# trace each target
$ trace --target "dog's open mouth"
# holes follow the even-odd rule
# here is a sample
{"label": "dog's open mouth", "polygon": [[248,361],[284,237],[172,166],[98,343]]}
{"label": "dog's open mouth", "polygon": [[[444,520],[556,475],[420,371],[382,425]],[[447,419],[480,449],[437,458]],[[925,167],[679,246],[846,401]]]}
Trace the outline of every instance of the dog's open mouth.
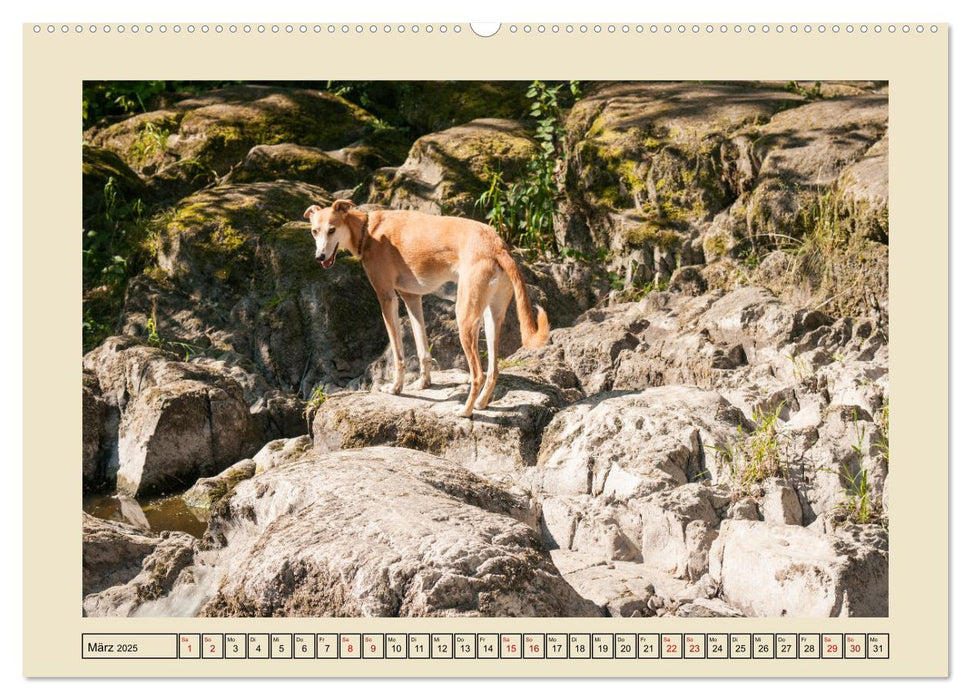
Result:
{"label": "dog's open mouth", "polygon": [[330,257],[320,263],[323,268],[326,269],[330,268],[335,262],[338,251],[336,247],[334,251]]}

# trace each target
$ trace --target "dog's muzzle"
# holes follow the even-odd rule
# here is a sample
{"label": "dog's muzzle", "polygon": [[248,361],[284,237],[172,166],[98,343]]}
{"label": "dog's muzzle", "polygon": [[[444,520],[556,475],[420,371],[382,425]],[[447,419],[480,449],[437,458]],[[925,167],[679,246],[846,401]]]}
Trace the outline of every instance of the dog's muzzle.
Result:
{"label": "dog's muzzle", "polygon": [[330,268],[335,262],[338,251],[336,246],[333,252],[329,257],[326,257],[322,254],[316,258],[323,268],[326,269]]}

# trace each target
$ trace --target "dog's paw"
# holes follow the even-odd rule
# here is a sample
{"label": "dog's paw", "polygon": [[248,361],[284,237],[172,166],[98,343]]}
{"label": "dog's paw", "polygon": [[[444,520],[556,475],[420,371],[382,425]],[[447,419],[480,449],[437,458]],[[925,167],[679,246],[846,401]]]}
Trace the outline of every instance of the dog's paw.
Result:
{"label": "dog's paw", "polygon": [[482,410],[486,409],[490,402],[491,398],[490,396],[489,399],[479,399],[475,402],[474,407],[477,410]]}
{"label": "dog's paw", "polygon": [[458,416],[466,418],[471,418],[473,412],[472,407],[464,408],[466,407],[462,407],[456,412]]}
{"label": "dog's paw", "polygon": [[418,379],[407,387],[411,390],[422,390],[428,388],[431,384],[430,377],[424,376]]}
{"label": "dog's paw", "polygon": [[394,383],[389,383],[382,386],[380,390],[385,393],[396,395],[400,394],[402,390],[402,382],[396,382]]}

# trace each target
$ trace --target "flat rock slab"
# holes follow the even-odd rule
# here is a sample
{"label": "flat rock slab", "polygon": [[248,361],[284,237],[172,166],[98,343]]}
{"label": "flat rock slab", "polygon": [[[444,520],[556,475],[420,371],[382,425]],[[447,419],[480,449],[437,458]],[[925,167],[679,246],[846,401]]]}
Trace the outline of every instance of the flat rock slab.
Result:
{"label": "flat rock slab", "polygon": [[98,472],[104,474],[108,482],[114,480],[122,493],[138,496],[188,487],[200,477],[214,474],[252,452],[264,440],[245,400],[243,387],[218,366],[183,362],[174,353],[142,344],[137,338],[113,336],[83,357],[83,367],[98,383],[104,414]]}
{"label": "flat rock slab", "polygon": [[[641,563],[607,560],[561,549],[553,549],[551,556],[562,576],[582,595],[600,606],[612,617],[651,617],[669,610],[678,610],[677,614],[687,616],[713,616],[716,610],[728,616],[730,609],[722,600],[705,598],[704,586],[675,578],[662,569]],[[689,607],[681,614],[679,605]],[[712,608],[708,615],[701,607]]]}
{"label": "flat rock slab", "polygon": [[475,411],[471,419],[458,415],[468,393],[467,374],[454,370],[432,373],[432,386],[425,390],[405,389],[397,396],[378,391],[346,393],[330,397],[317,408],[313,425],[314,449],[323,454],[343,449],[380,445],[406,447],[445,457],[479,474],[495,476],[506,475],[535,462],[542,431],[563,401],[559,390],[523,374],[501,371],[497,389],[488,408]]}
{"label": "flat rock slab", "polygon": [[760,174],[761,178],[782,177],[799,185],[825,185],[834,181],[845,166],[860,159],[886,132],[888,119],[888,101],[885,93],[842,97],[817,101],[778,113],[761,130],[761,138],[756,149],[762,163]]}
{"label": "flat rock slab", "polygon": [[[305,457],[274,468],[238,485],[232,497],[221,502],[210,521],[207,546],[213,548],[196,559],[217,571],[218,589],[202,608],[200,615],[220,616],[598,616],[599,610],[570,587],[560,576],[535,531],[511,516],[517,505],[508,494],[444,459],[405,449],[378,447]],[[198,594],[187,589],[172,596]]]}
{"label": "flat rock slab", "polygon": [[651,615],[647,603],[655,593],[653,578],[645,567],[627,562],[609,563],[605,561],[588,562],[572,553],[561,550],[553,550],[551,554],[559,570],[571,585],[582,595],[603,608],[612,617],[642,617]]}

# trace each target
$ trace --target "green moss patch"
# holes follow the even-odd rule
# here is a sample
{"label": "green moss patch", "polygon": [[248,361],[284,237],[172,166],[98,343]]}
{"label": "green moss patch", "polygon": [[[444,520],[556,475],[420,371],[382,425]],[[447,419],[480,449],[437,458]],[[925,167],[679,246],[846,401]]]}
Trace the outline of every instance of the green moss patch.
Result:
{"label": "green moss patch", "polygon": [[328,150],[350,145],[379,129],[380,123],[370,113],[338,96],[324,91],[257,86],[234,86],[204,93],[197,97],[175,103],[170,108],[133,117],[103,129],[91,129],[87,135],[92,144],[114,151],[132,167],[146,175],[160,172],[180,161],[192,160],[221,177],[242,160],[253,146],[290,143]]}
{"label": "green moss patch", "polygon": [[[184,289],[201,292],[225,285],[238,291],[248,286],[258,274],[256,250],[263,239],[271,240],[275,236],[297,236],[293,230],[280,228],[286,223],[300,220],[304,209],[312,203],[329,201],[329,192],[301,183],[275,182],[238,185],[223,185],[202,191],[179,202],[159,222],[159,266]],[[306,242],[306,267],[313,263],[313,248],[308,229],[304,228],[300,237]],[[291,256],[289,261],[296,265],[301,256]]]}

